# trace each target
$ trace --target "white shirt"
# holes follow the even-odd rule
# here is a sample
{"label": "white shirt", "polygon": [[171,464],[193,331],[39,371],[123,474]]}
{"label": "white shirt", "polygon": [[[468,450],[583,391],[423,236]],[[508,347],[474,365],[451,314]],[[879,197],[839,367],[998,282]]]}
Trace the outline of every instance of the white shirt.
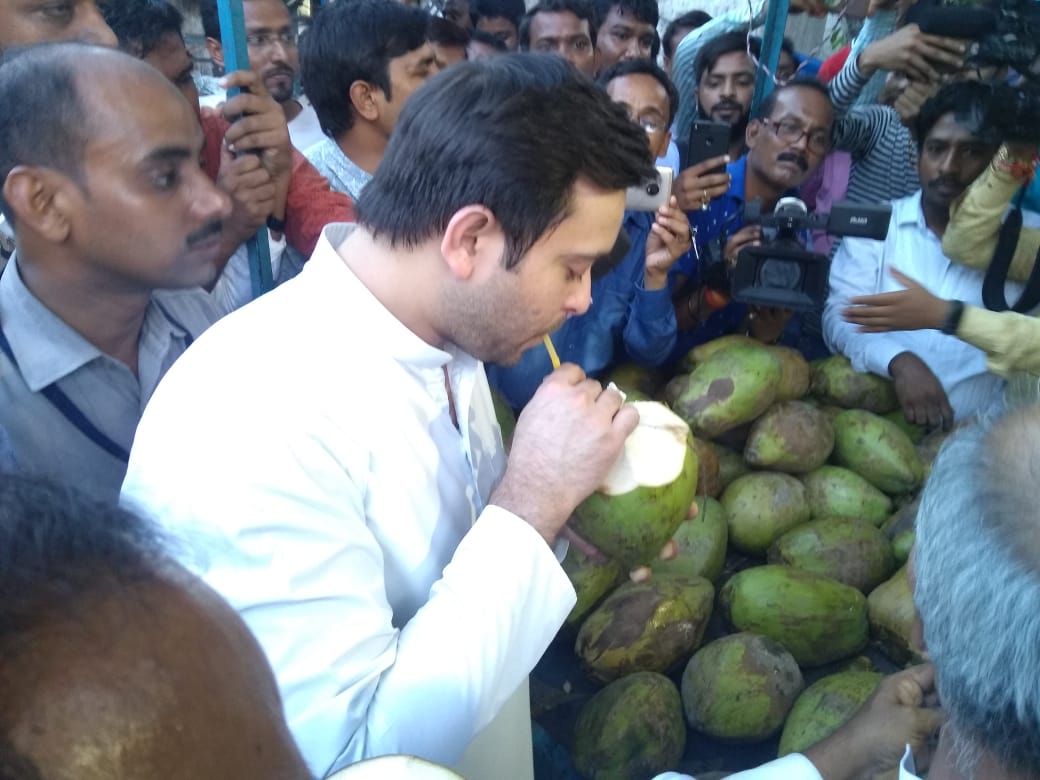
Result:
{"label": "white shirt", "polygon": [[325,136],[321,129],[319,120],[314,109],[305,96],[301,95],[295,99],[302,107],[302,111],[287,125],[292,145],[298,150],[302,152],[323,140]]}
{"label": "white shirt", "polygon": [[[354,226],[333,224],[325,229],[312,259],[299,276],[219,323],[196,342],[161,383],[147,408],[134,443],[122,499],[157,518],[186,541],[182,560],[235,606],[260,641],[275,671],[291,729],[311,769],[320,777],[360,758],[406,752],[449,766],[521,685],[575,603],[574,591],[550,547],[525,521],[498,507],[485,505],[506,464],[483,366],[455,347],[431,347],[393,317],[354,275],[335,250]],[[449,376],[460,429],[451,423],[444,368]]]}
{"label": "white shirt", "polygon": [[[728,780],[825,780],[811,762],[802,754],[792,754],[756,768],[740,772],[729,776]],[[898,780],[921,780],[914,774],[915,766],[911,750],[908,744],[899,767]],[[653,780],[696,780],[690,776],[674,772],[667,772],[656,776]]]}
{"label": "white shirt", "polygon": [[[1001,378],[987,372],[985,352],[939,330],[905,331],[875,334],[859,333],[856,326],[842,319],[841,314],[854,296],[904,289],[889,273],[889,268],[896,268],[921,284],[933,294],[946,300],[957,299],[971,305],[982,306],[983,273],[952,262],[942,254],[940,239],[926,226],[919,193],[894,201],[888,235],[884,241],[856,238],[844,238],[831,264],[829,297],[823,315],[824,337],[832,351],[843,354],[850,359],[855,370],[889,377],[888,365],[895,356],[909,350],[926,363],[942,384],[958,419],[975,416],[999,403],[1004,384]],[[1010,300],[1015,301],[1023,288],[1019,284],[1008,283],[1005,290]]]}

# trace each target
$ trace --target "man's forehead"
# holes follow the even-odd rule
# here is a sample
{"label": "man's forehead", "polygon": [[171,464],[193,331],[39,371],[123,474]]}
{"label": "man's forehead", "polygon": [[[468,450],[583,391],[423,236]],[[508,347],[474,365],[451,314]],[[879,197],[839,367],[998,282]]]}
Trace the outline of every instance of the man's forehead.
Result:
{"label": "man's forehead", "polygon": [[616,5],[611,7],[610,11],[605,19],[604,24],[609,23],[638,28],[644,28],[653,31],[653,25],[639,19],[630,11]]}
{"label": "man's forehead", "polygon": [[391,62],[396,62],[406,69],[412,69],[424,61],[433,61],[435,55],[433,50],[429,43],[424,43],[419,47],[402,55],[391,59]]}
{"label": "man's forehead", "polygon": [[941,116],[925,136],[925,141],[938,141],[966,143],[983,143],[987,141],[980,136],[981,128],[981,118],[975,115],[961,114],[954,112],[949,112]]}
{"label": "man's forehead", "polygon": [[787,117],[802,119],[805,123],[818,127],[829,127],[833,120],[833,111],[829,100],[815,89],[799,87],[792,87],[783,90],[777,97],[776,105],[771,113],[770,119],[779,119]]}
{"label": "man's forehead", "polygon": [[588,33],[588,21],[580,18],[570,11],[557,11],[547,12],[543,11],[536,14],[531,21],[532,34],[539,35],[568,35],[584,33]]}
{"label": "man's forehead", "polygon": [[246,0],[243,4],[244,21],[247,28],[256,29],[272,27],[277,28],[287,27],[292,23],[288,8],[282,0]]}
{"label": "man's forehead", "polygon": [[657,79],[648,74],[636,73],[629,73],[614,78],[608,83],[606,91],[611,98],[631,105],[635,102],[639,103],[638,107],[646,107],[648,103],[666,114],[668,107],[668,96],[667,92]]}
{"label": "man's forehead", "polygon": [[707,75],[720,75],[738,72],[754,72],[754,66],[750,58],[745,51],[731,51],[720,55],[716,61],[707,71]]}

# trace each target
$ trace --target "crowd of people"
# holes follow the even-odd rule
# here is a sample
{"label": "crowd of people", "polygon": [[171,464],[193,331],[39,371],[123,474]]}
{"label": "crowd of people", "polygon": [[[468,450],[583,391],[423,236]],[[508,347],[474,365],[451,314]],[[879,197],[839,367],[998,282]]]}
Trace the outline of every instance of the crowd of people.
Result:
{"label": "crowd of people", "polygon": [[[373,755],[412,754],[453,768],[465,778],[532,778],[528,676],[572,609],[576,592],[559,564],[568,553],[568,517],[603,481],[639,417],[605,375],[622,362],[669,368],[695,346],[728,333],[795,347],[809,358],[842,353],[857,370],[891,378],[905,419],[930,429],[959,428],[933,467],[918,516],[913,586],[930,663],[891,676],[853,720],[821,744],[738,777],[828,780],[927,769],[939,780],[1040,778],[1040,618],[1040,554],[1030,480],[1040,466],[1040,406],[1007,403],[1009,382],[1033,388],[1016,399],[1039,401],[1040,326],[1027,304],[1040,233],[1029,225],[1009,234],[1004,214],[1036,201],[1037,141],[1006,134],[1006,95],[1020,74],[973,59],[973,41],[929,34],[905,18],[911,0],[874,0],[856,41],[823,63],[785,43],[773,74],[762,60],[763,0],[714,18],[699,10],[665,21],[652,0],[436,0],[424,8],[387,0],[334,0],[301,29],[284,0],[243,0],[249,69],[222,74],[216,89],[199,72],[184,39],[184,18],[169,0],[0,0],[0,225],[5,253],[0,285],[0,778],[325,778]],[[886,239],[804,235],[831,263],[829,296],[816,312],[731,301],[716,281],[770,234],[755,218],[791,196],[824,213],[838,202],[892,204]],[[655,212],[626,208],[626,191],[659,176],[657,166],[672,169],[672,193]],[[688,138],[697,122],[723,123],[729,148],[688,166]],[[249,254],[256,241],[268,246],[275,289],[254,300]],[[200,0],[206,47],[222,69],[221,24],[215,0]],[[493,391],[520,414],[507,452],[494,411]],[[1010,268],[996,286],[1014,311],[994,311],[986,273],[999,256]],[[791,0],[792,12],[823,13],[818,0]],[[773,87],[756,106],[752,96],[763,72]]]}

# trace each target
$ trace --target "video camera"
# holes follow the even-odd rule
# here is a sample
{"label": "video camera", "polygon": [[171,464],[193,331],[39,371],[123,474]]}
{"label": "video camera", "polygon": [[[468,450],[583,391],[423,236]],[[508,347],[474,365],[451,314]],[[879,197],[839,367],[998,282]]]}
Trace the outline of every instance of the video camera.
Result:
{"label": "video camera", "polygon": [[823,230],[830,235],[860,237],[882,240],[886,237],[891,215],[891,206],[887,204],[855,204],[844,202],[835,204],[829,214],[810,214],[804,202],[794,197],[785,197],[778,202],[772,214],[762,214],[759,200],[746,205],[744,215],[746,224],[760,224],[764,230],[761,245],[742,248],[732,269],[720,257],[706,275],[706,285],[714,286],[709,278],[724,275],[729,295],[735,300],[751,304],[802,310],[820,309],[827,298],[830,262],[827,256],[807,250],[799,234],[812,230]]}

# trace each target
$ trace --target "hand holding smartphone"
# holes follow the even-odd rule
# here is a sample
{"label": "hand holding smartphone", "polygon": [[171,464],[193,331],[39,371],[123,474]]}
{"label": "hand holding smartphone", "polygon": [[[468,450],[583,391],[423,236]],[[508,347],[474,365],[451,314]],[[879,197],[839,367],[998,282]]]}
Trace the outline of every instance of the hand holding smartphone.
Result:
{"label": "hand holding smartphone", "polygon": [[630,211],[644,211],[655,212],[660,208],[667,204],[672,194],[672,190],[674,171],[669,167],[660,165],[657,169],[657,175],[654,179],[648,180],[637,186],[626,189],[625,210]]}

